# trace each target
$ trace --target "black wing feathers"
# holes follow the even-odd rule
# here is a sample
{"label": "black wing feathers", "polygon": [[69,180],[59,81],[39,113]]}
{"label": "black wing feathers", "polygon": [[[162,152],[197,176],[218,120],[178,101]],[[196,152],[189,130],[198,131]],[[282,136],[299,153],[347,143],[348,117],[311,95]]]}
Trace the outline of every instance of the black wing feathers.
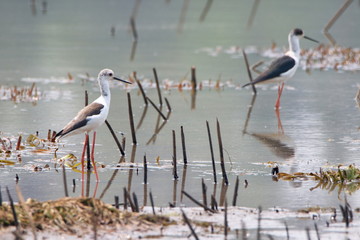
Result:
{"label": "black wing feathers", "polygon": [[256,84],[263,81],[274,78],[279,77],[282,73],[286,72],[296,65],[296,63],[294,59],[290,57],[285,55],[285,56],[279,58],[272,62],[268,69],[264,72],[259,75],[252,83],[248,83],[243,86],[243,87],[247,86],[251,84]]}

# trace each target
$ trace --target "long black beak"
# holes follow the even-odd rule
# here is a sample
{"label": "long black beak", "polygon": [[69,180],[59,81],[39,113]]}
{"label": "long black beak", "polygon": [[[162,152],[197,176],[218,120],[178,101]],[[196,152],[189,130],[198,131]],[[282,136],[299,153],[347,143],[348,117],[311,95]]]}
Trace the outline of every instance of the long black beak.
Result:
{"label": "long black beak", "polygon": [[120,81],[121,81],[128,84],[132,84],[132,83],[121,79],[116,77],[113,77],[113,79]]}
{"label": "long black beak", "polygon": [[314,42],[318,43],[320,42],[316,40],[306,36],[304,36],[304,38]]}

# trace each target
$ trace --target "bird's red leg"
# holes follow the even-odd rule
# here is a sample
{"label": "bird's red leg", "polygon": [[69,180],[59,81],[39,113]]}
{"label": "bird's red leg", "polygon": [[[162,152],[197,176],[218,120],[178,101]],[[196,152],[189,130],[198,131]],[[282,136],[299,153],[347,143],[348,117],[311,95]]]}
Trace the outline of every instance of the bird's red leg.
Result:
{"label": "bird's red leg", "polygon": [[86,132],[85,137],[85,138],[83,150],[81,160],[81,168],[82,168],[81,172],[82,176],[81,175],[82,185],[82,195],[83,197],[84,185],[84,159],[87,146],[88,139],[88,135]]}
{"label": "bird's red leg", "polygon": [[275,111],[278,123],[278,131],[280,134],[284,134],[284,130],[282,124],[280,116],[280,112],[279,109],[276,109]]}
{"label": "bird's red leg", "polygon": [[99,181],[98,173],[97,170],[94,158],[94,153],[95,143],[96,135],[96,131],[94,131],[93,136],[92,148],[91,155],[91,159],[94,169],[94,171],[96,175],[96,181]]}
{"label": "bird's red leg", "polygon": [[276,109],[278,110],[280,107],[280,100],[284,86],[284,82],[280,84],[279,82],[278,91],[278,97],[276,101],[275,108]]}

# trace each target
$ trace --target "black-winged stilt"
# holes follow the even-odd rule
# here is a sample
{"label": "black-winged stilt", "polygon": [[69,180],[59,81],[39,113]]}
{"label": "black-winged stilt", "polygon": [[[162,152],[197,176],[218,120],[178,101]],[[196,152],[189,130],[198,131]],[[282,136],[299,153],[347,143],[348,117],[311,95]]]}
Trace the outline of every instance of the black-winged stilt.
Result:
{"label": "black-winged stilt", "polygon": [[[111,95],[109,85],[109,80],[116,80],[131,84],[131,83],[121,79],[114,76],[114,72],[109,69],[104,69],[100,71],[98,77],[98,81],[101,94],[98,98],[88,105],[79,111],[77,115],[60,131],[56,134],[55,139],[60,139],[60,138],[78,134],[85,133],[85,139],[84,146],[82,154],[81,162],[82,166],[82,173],[84,173],[84,159],[86,148],[88,144],[89,139],[88,132],[94,131],[93,141],[92,146],[91,155],[91,159],[94,169],[96,176],[97,181],[99,180],[94,159],[94,149],[96,133],[96,129],[104,123],[107,118],[110,106]],[[83,174],[82,179],[83,181]]]}
{"label": "black-winged stilt", "polygon": [[275,109],[279,109],[280,105],[280,100],[281,96],[284,86],[284,82],[292,77],[295,73],[297,69],[299,64],[300,54],[300,45],[299,41],[302,37],[311,41],[318,42],[318,41],[304,35],[303,31],[299,28],[295,28],[289,33],[288,37],[289,47],[289,51],[285,53],[285,55],[277,59],[272,62],[268,69],[261,74],[253,81],[242,86],[245,87],[252,84],[273,83],[279,83],[278,90],[278,97],[275,105]]}

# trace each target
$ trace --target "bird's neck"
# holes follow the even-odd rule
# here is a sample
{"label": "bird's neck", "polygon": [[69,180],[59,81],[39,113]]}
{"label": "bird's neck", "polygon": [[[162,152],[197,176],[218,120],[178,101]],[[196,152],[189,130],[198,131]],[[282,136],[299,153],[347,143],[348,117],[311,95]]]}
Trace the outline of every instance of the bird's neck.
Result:
{"label": "bird's neck", "polygon": [[300,49],[301,51],[300,47],[299,38],[294,36],[289,35],[288,39],[289,43],[289,48],[290,48],[289,50],[295,53],[296,56],[299,56],[300,54]]}
{"label": "bird's neck", "polygon": [[108,104],[110,104],[111,94],[110,90],[109,83],[108,81],[99,81],[99,84],[101,95]]}

